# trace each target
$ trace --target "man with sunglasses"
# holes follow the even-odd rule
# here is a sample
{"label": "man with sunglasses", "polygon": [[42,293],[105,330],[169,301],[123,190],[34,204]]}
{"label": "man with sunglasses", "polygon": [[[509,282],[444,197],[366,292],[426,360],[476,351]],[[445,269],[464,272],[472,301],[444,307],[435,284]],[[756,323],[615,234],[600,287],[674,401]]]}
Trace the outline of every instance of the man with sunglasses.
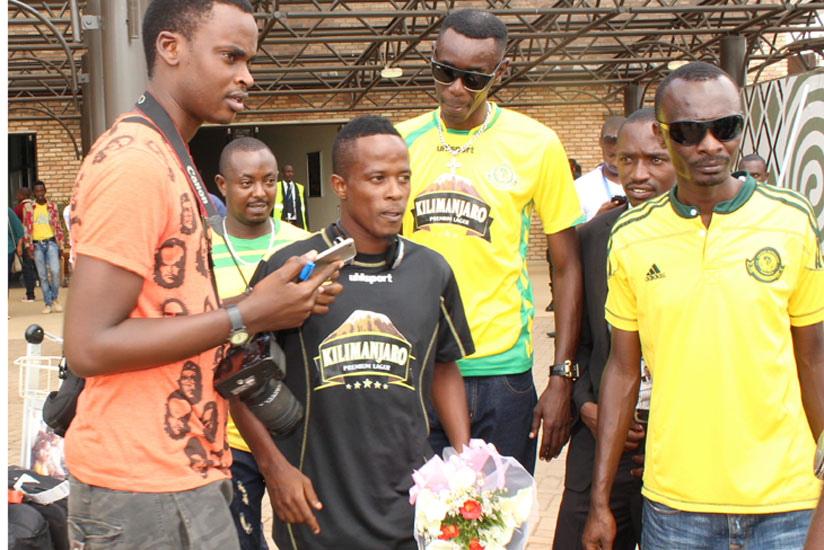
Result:
{"label": "man with sunglasses", "polygon": [[[414,177],[404,222],[404,235],[439,252],[450,262],[464,300],[476,352],[459,363],[470,402],[472,437],[493,442],[502,454],[515,457],[530,471],[535,469],[537,429],[544,423],[540,457],[546,461],[558,455],[569,436],[571,386],[577,367],[573,362],[580,324],[581,298],[581,274],[574,225],[583,220],[563,146],[555,133],[541,123],[487,101],[492,85],[505,71],[510,61],[504,57],[507,38],[506,25],[489,12],[470,9],[451,12],[444,20],[432,53],[432,70],[439,108],[397,126],[409,147]],[[525,262],[532,210],[537,212],[542,222],[554,263],[553,280],[557,299],[555,360],[547,388],[538,400],[531,368],[533,363],[531,333],[534,305]],[[439,453],[447,442],[438,418],[431,414],[431,445]]]}
{"label": "man with sunglasses", "polygon": [[626,200],[616,200],[624,196],[618,174],[617,159],[617,151],[618,131],[626,118],[614,116],[606,119],[602,126],[598,143],[602,153],[602,163],[594,169],[574,181],[575,188],[583,211],[588,221],[597,215],[625,204]]}
{"label": "man with sunglasses", "polygon": [[689,63],[667,76],[657,88],[655,132],[666,144],[678,182],[670,192],[622,214],[612,231],[609,250],[606,318],[612,327],[612,348],[602,381],[589,519],[583,535],[584,549],[612,548],[616,525],[609,509],[609,493],[633,413],[640,376],[638,365],[642,349],[653,380],[642,494],[644,498],[641,546],[644,550],[730,548],[800,549],[821,487],[812,472],[815,438],[824,427],[824,269],[816,221],[807,199],[793,191],[763,185],[742,173],[731,173],[744,125],[738,88],[724,71],[705,63]]}

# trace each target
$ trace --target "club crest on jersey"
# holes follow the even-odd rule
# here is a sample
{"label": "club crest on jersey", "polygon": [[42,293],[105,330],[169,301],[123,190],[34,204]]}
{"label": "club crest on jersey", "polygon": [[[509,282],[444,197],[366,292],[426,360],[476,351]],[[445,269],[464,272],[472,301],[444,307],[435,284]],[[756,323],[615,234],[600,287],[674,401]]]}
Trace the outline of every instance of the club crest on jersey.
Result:
{"label": "club crest on jersey", "polygon": [[770,283],[779,279],[784,270],[779,253],[773,248],[769,247],[765,247],[756,252],[752,259],[746,260],[746,266],[748,274],[760,282]]}
{"label": "club crest on jersey", "polygon": [[487,182],[491,185],[499,189],[504,190],[509,189],[517,185],[519,181],[516,173],[509,164],[502,163],[497,165],[485,175]]}
{"label": "club crest on jersey", "polygon": [[387,390],[391,386],[400,386],[411,390],[415,388],[409,384],[409,362],[415,358],[412,354],[412,346],[386,315],[370,311],[356,310],[334,331],[325,338],[321,343],[314,361],[320,372],[322,382],[315,390],[344,385],[347,390]]}
{"label": "club crest on jersey", "polygon": [[443,174],[434,183],[423,190],[413,201],[414,230],[430,230],[430,226],[436,224],[446,224],[460,227],[465,229],[468,236],[477,236],[490,242],[490,227],[493,220],[490,216],[490,207],[482,198],[469,180],[457,175]]}

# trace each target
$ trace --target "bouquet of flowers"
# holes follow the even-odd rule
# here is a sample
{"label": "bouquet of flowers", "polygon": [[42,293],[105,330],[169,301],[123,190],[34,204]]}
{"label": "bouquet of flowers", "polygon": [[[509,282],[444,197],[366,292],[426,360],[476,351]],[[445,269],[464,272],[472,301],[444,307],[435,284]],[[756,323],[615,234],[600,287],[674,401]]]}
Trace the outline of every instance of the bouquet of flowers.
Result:
{"label": "bouquet of flowers", "polygon": [[514,458],[501,456],[492,444],[474,439],[459,454],[450,446],[443,451],[444,458],[434,456],[412,475],[415,484],[410,489],[410,503],[415,505],[415,537],[421,550],[524,550],[527,541],[529,518],[537,503],[534,478]]}

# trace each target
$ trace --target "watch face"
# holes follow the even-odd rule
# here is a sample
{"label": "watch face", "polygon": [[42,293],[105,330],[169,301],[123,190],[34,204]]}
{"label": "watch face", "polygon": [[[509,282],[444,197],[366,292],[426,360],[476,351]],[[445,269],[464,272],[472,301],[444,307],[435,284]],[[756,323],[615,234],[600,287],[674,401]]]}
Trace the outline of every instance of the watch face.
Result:
{"label": "watch face", "polygon": [[249,335],[247,331],[243,330],[239,330],[232,333],[229,338],[229,341],[232,346],[238,346],[243,345],[247,343],[249,339]]}
{"label": "watch face", "polygon": [[814,472],[817,478],[824,480],[824,433],[823,431],[818,440],[816,451],[814,459]]}

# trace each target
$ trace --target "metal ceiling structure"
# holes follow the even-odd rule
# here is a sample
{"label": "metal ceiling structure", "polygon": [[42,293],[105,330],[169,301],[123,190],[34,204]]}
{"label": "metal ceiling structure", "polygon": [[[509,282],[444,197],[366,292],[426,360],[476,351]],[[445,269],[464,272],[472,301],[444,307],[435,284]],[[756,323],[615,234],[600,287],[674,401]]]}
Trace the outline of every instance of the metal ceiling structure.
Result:
{"label": "metal ceiling structure", "polygon": [[[432,43],[446,11],[470,6],[491,10],[507,24],[510,34],[506,54],[513,60],[503,81],[492,90],[499,103],[516,108],[570,104],[616,106],[627,87],[640,86],[642,90],[666,76],[668,63],[675,60],[703,60],[719,64],[724,37],[744,37],[746,69],[757,80],[764,68],[800,53],[813,52],[820,57],[824,48],[824,2],[793,2],[730,0],[551,0],[547,3],[515,0],[265,0],[252,2],[259,29],[259,48],[252,70],[255,82],[241,120],[267,116],[299,117],[303,114],[337,114],[427,109],[435,103],[433,83],[428,66]],[[85,81],[80,58],[87,50],[72,31],[82,27],[85,2],[8,0],[8,75],[10,120],[49,117],[61,122],[80,116],[83,99],[79,83]],[[400,68],[400,76],[386,79],[380,74],[384,68]],[[72,25],[72,5],[78,8]]]}

